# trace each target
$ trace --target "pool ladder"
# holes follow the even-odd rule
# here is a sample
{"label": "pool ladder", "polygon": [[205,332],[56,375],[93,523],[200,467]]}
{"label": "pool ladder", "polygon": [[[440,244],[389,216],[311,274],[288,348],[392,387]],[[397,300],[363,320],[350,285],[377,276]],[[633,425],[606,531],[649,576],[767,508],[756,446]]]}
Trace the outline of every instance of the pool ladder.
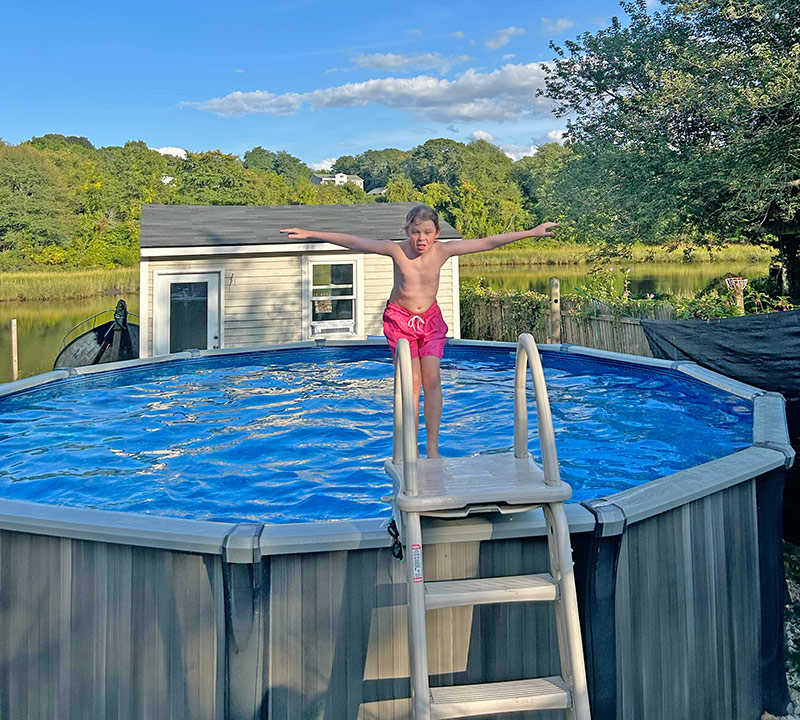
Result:
{"label": "pool ladder", "polygon": [[[568,720],[590,720],[590,713],[569,533],[563,502],[571,496],[571,487],[560,479],[550,407],[540,357],[531,334],[522,334],[517,345],[515,381],[514,452],[461,458],[419,459],[409,343],[404,339],[398,340],[395,365],[393,458],[384,465],[393,482],[392,500],[395,519],[405,551],[413,719],[432,720],[497,713],[565,709]],[[554,603],[562,675],[513,681],[431,688],[429,684],[425,610],[459,606],[528,601]],[[542,507],[547,527],[550,573],[434,582],[424,580],[420,515],[458,519],[474,512],[515,512]],[[527,365],[533,375],[543,467],[534,463],[528,452],[528,427],[526,387]]]}

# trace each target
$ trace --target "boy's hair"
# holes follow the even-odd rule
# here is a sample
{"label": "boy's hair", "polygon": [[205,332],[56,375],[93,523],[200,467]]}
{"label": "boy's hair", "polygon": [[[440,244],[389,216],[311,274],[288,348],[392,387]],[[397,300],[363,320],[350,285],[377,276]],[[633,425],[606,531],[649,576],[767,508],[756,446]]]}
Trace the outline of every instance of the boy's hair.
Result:
{"label": "boy's hair", "polygon": [[412,224],[429,220],[433,222],[437,230],[440,230],[440,224],[439,217],[436,211],[427,205],[421,204],[412,208],[408,213],[406,217],[406,223],[403,230],[407,230]]}

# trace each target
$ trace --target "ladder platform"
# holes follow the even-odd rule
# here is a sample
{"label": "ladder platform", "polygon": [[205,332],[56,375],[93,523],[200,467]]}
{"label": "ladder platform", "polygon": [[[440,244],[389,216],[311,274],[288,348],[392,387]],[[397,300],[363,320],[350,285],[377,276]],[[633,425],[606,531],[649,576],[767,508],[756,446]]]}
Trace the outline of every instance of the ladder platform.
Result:
{"label": "ladder platform", "polygon": [[559,597],[558,584],[549,573],[470,579],[463,580],[426,582],[424,585],[426,610],[430,610],[458,606],[499,603],[536,601],[541,602],[553,602]]}
{"label": "ladder platform", "polygon": [[544,472],[529,455],[517,459],[513,453],[507,452],[456,458],[420,458],[416,460],[417,495],[408,495],[403,489],[403,462],[396,464],[389,460],[385,464],[385,469],[394,482],[396,506],[400,511],[422,513],[433,511],[458,509],[473,505],[501,503],[511,506],[536,505],[568,501],[572,493],[571,486],[557,478],[552,484],[545,484]]}
{"label": "ladder platform", "polygon": [[556,675],[552,677],[528,679],[515,681],[431,688],[431,720],[440,720],[495,713],[566,709],[571,706],[571,695],[562,679]]}

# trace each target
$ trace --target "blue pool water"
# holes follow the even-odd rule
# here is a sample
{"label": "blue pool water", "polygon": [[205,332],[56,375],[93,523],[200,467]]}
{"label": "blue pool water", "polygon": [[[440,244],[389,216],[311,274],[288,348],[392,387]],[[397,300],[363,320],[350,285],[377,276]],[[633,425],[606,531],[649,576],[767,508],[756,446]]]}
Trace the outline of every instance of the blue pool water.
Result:
{"label": "blue pool water", "polygon": [[[389,490],[381,464],[391,453],[392,364],[385,347],[316,348],[185,360],[64,380],[0,399],[0,497],[66,505],[225,521],[287,522],[384,516],[390,511],[378,498]],[[752,440],[752,404],[677,373],[548,351],[543,353],[563,478],[572,484],[576,501],[607,495],[742,449]],[[505,349],[464,348],[448,347],[442,365],[444,409],[440,442],[443,455],[453,456],[510,450],[513,442],[513,353]],[[535,415],[531,407],[531,449],[537,458]]]}

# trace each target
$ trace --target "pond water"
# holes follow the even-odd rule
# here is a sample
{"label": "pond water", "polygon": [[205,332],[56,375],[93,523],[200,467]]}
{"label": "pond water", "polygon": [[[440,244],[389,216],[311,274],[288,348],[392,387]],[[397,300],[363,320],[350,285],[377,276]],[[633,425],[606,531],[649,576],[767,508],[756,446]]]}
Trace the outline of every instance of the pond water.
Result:
{"label": "pond water", "polygon": [[[121,296],[109,295],[83,299],[41,302],[26,301],[0,302],[0,382],[12,381],[11,339],[10,321],[17,318],[17,328],[20,377],[24,377],[52,370],[64,336],[74,327],[86,319],[104,310],[111,310],[111,314],[98,320],[104,322],[113,318],[113,311],[119,298],[126,301],[129,313],[139,313],[139,295],[129,293]],[[138,318],[130,318],[135,323]]]}
{"label": "pond water", "polygon": [[[692,296],[702,289],[715,278],[729,273],[749,278],[768,273],[768,265],[757,265],[742,263],[714,263],[672,264],[636,264],[616,266],[614,272],[617,288],[623,288],[623,269],[631,268],[627,276],[630,293],[641,295],[649,293],[668,294],[685,297]],[[474,268],[461,266],[460,275],[462,280],[478,276],[485,278],[492,289],[503,289],[549,293],[549,277],[559,277],[561,284],[561,294],[571,293],[577,286],[585,283],[591,270],[591,265],[560,265],[521,267],[497,266]]]}

